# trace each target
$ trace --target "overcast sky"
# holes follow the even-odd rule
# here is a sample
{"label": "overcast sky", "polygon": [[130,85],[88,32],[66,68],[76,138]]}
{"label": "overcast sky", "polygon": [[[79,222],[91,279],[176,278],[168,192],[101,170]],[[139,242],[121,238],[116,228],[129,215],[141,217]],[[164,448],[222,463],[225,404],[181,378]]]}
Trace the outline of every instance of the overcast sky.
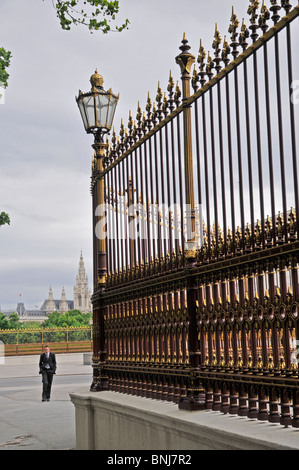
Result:
{"label": "overcast sky", "polygon": [[[104,86],[121,95],[114,120],[118,131],[121,117],[126,124],[130,108],[135,119],[138,100],[144,110],[148,91],[154,100],[159,80],[163,91],[166,91],[170,69],[176,81],[179,77],[179,67],[175,62],[184,31],[191,46],[191,52],[197,57],[201,37],[207,51],[211,49],[216,21],[222,37],[227,34],[232,6],[231,0],[149,0],[120,0],[119,24],[127,16],[131,23],[128,31],[104,35],[100,32],[92,34],[85,27],[75,27],[70,31],[62,31],[50,0],[1,0],[0,29],[0,45],[12,52],[9,83],[5,96],[5,104],[0,106],[0,210],[10,213],[11,225],[0,227],[0,305],[2,310],[15,308],[19,301],[24,302],[27,309],[40,307],[52,286],[55,298],[60,299],[63,285],[68,299],[72,299],[81,249],[91,287],[92,277],[92,247],[90,175],[92,153],[92,137],[85,134],[75,99],[79,89],[87,92],[90,88],[89,78],[96,68],[104,76]],[[245,0],[234,0],[233,3],[240,22],[245,15],[249,2]]]}

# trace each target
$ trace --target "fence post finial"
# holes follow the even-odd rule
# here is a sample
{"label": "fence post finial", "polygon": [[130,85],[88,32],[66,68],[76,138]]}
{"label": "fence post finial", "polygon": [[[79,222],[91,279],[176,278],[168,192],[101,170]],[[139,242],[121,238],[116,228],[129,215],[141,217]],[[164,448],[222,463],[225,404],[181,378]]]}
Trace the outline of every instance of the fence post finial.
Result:
{"label": "fence post finial", "polygon": [[182,51],[176,58],[176,62],[180,65],[181,70],[182,78],[190,78],[192,64],[195,62],[195,58],[189,51],[190,47],[186,38],[186,34],[184,33],[182,44],[179,49]]}

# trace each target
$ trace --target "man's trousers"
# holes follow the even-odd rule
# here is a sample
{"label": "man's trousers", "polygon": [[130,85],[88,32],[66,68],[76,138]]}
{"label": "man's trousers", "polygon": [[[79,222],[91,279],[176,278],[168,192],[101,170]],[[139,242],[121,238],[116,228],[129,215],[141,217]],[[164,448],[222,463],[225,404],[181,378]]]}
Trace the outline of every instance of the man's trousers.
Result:
{"label": "man's trousers", "polygon": [[52,370],[51,372],[45,370],[43,371],[42,372],[42,382],[43,386],[42,397],[43,400],[47,400],[50,399],[52,382],[53,380],[53,374]]}

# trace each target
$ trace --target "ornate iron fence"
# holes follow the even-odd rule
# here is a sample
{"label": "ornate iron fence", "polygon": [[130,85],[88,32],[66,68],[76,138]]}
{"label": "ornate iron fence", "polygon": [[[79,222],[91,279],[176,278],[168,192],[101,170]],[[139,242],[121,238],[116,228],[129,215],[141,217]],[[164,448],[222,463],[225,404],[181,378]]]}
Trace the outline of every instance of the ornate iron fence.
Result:
{"label": "ornate iron fence", "polygon": [[[259,11],[259,1],[251,0],[248,9],[250,26],[241,25],[233,9],[227,37],[222,41],[217,26],[212,46],[214,58],[200,44],[197,67],[192,68],[195,60],[185,35],[176,60],[181,69],[182,91],[170,75],[167,93],[163,93],[159,84],[154,105],[149,95],[145,112],[138,106],[135,122],[130,112],[127,128],[122,124],[118,137],[114,131],[104,156],[97,153],[93,162],[91,190],[94,203],[94,295],[93,383],[90,390],[110,390],[177,402],[184,409],[212,409],[299,427],[298,336],[299,288],[298,284],[299,222],[297,151],[298,113],[294,92],[298,61],[294,59],[292,45],[297,33],[295,20],[299,14],[299,8],[286,1],[271,0],[269,10],[264,1]],[[105,211],[98,211],[99,188],[104,188]]]}

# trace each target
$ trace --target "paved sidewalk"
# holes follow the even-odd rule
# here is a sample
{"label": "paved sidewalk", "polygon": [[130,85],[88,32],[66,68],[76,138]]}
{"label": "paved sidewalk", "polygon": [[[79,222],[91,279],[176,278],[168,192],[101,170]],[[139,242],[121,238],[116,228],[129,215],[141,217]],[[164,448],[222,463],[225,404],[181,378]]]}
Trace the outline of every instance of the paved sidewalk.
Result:
{"label": "paved sidewalk", "polygon": [[[0,364],[0,378],[39,376],[39,355],[30,355],[26,356],[9,356],[4,358],[4,364]],[[57,366],[57,370],[56,375],[69,375],[88,374],[92,375],[91,366],[87,366],[83,364],[83,353],[71,353],[67,354],[56,354]]]}
{"label": "paved sidewalk", "polygon": [[74,392],[79,388],[89,390],[92,377],[91,365],[83,365],[83,353],[57,354],[57,372],[53,380],[51,402],[41,402],[42,383],[38,365],[40,356],[5,357],[4,364],[0,364],[0,450],[68,450],[75,449],[75,409],[70,400],[69,394]]}

